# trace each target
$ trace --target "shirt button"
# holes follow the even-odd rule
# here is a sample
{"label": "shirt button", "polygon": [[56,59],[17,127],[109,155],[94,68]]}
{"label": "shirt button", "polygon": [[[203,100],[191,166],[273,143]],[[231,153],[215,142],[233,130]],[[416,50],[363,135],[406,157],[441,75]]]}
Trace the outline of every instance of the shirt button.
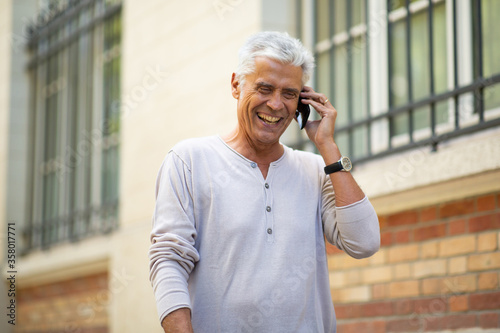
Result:
{"label": "shirt button", "polygon": [[271,211],[271,207],[269,206],[267,206],[266,209],[267,212],[270,212]]}
{"label": "shirt button", "polygon": [[267,231],[268,234],[272,234],[272,229],[270,228],[268,228]]}
{"label": "shirt button", "polygon": [[269,184],[267,183],[265,183],[265,188],[268,189],[269,188]]}
{"label": "shirt button", "polygon": [[252,168],[256,168],[257,167],[257,163],[253,162],[252,161],[251,166]]}

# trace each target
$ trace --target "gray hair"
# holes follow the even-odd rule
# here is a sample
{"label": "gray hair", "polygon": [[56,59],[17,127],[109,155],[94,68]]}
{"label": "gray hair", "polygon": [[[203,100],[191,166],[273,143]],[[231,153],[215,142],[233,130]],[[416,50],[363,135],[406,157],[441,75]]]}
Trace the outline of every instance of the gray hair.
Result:
{"label": "gray hair", "polygon": [[280,62],[284,64],[290,64],[294,66],[300,66],[303,72],[302,81],[303,86],[308,81],[311,76],[314,66],[314,58],[309,50],[307,50],[299,40],[291,37],[286,33],[267,31],[253,34],[239,50],[239,62],[236,71],[236,77],[243,85],[246,75],[252,74],[255,70],[255,58],[259,56],[266,57]]}

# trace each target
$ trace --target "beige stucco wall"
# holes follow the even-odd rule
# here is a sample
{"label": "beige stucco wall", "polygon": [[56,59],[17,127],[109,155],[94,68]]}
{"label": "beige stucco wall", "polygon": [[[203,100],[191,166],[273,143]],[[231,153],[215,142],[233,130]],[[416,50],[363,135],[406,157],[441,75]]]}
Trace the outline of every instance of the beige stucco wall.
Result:
{"label": "beige stucco wall", "polygon": [[431,151],[430,146],[422,146],[409,151],[368,162],[357,166],[353,173],[361,187],[370,198],[379,214],[387,214],[402,210],[429,205],[438,202],[444,202],[471,196],[498,191],[500,187],[500,128],[497,127],[466,136],[446,141],[439,145],[437,151]]}

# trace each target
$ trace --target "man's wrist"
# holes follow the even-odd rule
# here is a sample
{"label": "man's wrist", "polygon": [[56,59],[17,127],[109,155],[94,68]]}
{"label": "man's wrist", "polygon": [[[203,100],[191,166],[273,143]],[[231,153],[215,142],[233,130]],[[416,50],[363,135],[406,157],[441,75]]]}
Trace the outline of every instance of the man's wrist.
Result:
{"label": "man's wrist", "polygon": [[340,151],[333,139],[329,142],[324,142],[320,144],[317,145],[318,150],[324,160],[326,165],[328,165],[336,162],[340,159],[341,155]]}

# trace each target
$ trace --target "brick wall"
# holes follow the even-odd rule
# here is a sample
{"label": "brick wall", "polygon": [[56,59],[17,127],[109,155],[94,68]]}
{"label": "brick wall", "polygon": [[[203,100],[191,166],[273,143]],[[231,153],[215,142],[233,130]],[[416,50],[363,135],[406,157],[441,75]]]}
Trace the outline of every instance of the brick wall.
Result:
{"label": "brick wall", "polygon": [[20,333],[48,332],[55,333],[108,333],[108,314],[109,302],[108,273],[101,273],[69,280],[20,289],[17,296],[18,308],[18,315],[15,332]]}
{"label": "brick wall", "polygon": [[500,328],[500,254],[499,250],[500,234],[500,192],[451,202],[447,202],[379,217],[381,230],[381,250],[371,258],[357,260],[349,257],[332,246],[327,247],[331,287],[338,320],[338,333],[363,332],[409,332],[440,331],[470,328],[477,332],[493,328]]}

